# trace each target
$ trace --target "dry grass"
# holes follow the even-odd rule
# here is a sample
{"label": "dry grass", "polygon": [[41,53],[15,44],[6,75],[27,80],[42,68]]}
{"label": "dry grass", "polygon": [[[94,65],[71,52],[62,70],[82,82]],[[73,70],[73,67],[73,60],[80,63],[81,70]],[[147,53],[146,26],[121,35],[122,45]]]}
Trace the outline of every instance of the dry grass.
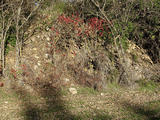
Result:
{"label": "dry grass", "polygon": [[25,89],[19,88],[18,87],[8,91],[6,88],[1,88],[0,105],[0,114],[1,120],[71,120],[69,119],[76,120],[111,120],[109,119],[116,120],[135,120],[139,119],[144,120],[156,120],[160,119],[160,92],[147,92],[136,90],[132,90],[120,88],[116,89],[108,89],[107,91],[103,91],[103,95],[101,92],[97,92],[90,88],[86,88],[75,85],[79,94],[73,95],[68,92],[68,88],[64,88],[63,90],[56,91],[55,89],[51,88],[32,93],[28,93]]}

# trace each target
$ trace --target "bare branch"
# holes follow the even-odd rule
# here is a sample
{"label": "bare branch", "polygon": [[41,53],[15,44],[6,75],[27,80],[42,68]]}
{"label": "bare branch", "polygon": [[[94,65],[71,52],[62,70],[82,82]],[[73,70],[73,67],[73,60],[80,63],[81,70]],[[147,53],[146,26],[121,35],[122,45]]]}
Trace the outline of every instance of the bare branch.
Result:
{"label": "bare branch", "polygon": [[103,12],[106,5],[106,0],[104,0],[104,3],[102,8]]}
{"label": "bare branch", "polygon": [[[25,22],[20,26],[21,29],[24,25],[30,18],[33,14],[39,7],[39,5],[38,5],[34,8],[33,12],[32,10],[31,13],[27,16],[29,17],[25,18]],[[44,1],[42,0],[38,1],[40,2]]]}
{"label": "bare branch", "polygon": [[111,29],[112,27],[117,34],[117,31],[115,27],[114,27],[112,23],[109,19],[107,15],[106,15],[104,10],[100,8],[99,4],[97,3],[93,0],[91,0],[94,5],[98,8],[100,12],[104,17],[106,19],[110,26]]}

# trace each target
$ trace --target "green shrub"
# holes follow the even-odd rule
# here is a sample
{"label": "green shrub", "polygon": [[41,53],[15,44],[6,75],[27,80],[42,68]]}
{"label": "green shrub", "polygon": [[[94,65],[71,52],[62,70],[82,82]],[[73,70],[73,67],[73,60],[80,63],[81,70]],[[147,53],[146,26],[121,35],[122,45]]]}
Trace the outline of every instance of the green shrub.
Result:
{"label": "green shrub", "polygon": [[8,32],[8,35],[6,39],[6,42],[5,49],[6,47],[5,51],[6,55],[12,48],[13,47],[17,46],[16,45],[16,31],[15,26],[11,26]]}

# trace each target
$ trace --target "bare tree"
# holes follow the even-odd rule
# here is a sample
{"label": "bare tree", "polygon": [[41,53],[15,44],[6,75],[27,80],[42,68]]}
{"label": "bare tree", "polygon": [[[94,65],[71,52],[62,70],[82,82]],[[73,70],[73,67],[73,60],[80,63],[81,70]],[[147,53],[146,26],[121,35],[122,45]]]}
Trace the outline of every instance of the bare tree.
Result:
{"label": "bare tree", "polygon": [[[39,3],[31,1],[21,0],[17,3],[16,2],[16,6],[18,6],[18,8],[15,12],[15,16],[14,21],[15,19],[16,33],[16,64],[15,64],[17,68],[19,66],[21,53],[23,40],[22,39],[23,33],[20,31],[23,31],[24,26],[28,23],[33,14],[38,10],[39,6],[39,5],[42,1],[43,0],[39,0]],[[26,12],[27,9],[27,14]]]}
{"label": "bare tree", "polygon": [[4,0],[2,0],[0,4],[0,16],[1,30],[0,28],[1,39],[0,54],[1,65],[2,71],[2,75],[4,75],[5,65],[5,48],[7,33],[12,24],[14,16],[14,13],[12,11],[12,4],[11,4],[8,2]]}
{"label": "bare tree", "polygon": [[[120,73],[121,75],[120,76],[125,74],[125,75],[128,80],[126,81],[122,81],[127,83],[130,84],[130,80],[131,80],[130,76],[130,72],[129,72],[127,67],[126,69],[126,65],[125,65],[127,61],[126,60],[125,56],[125,52],[123,48],[122,42],[123,36],[123,30],[121,31],[115,27],[114,23],[110,21],[113,21],[111,20],[110,19],[107,15],[105,10],[106,6],[107,0],[100,0],[99,2],[96,0],[91,0],[92,3],[96,6],[99,11],[100,15],[109,23],[109,27],[111,30],[113,36],[114,46],[115,47],[118,54],[119,62],[119,66],[120,64],[119,68],[121,73]],[[127,23],[128,19],[128,14],[130,13],[130,9],[132,9],[128,7],[126,11],[125,9],[125,17],[121,18],[120,18],[120,22],[119,21],[116,22],[120,25],[121,24],[119,23],[123,21],[123,23]],[[114,7],[116,3],[119,3],[113,0],[113,2],[112,0]],[[121,82],[121,76],[120,79],[116,82]],[[116,12],[115,14],[117,14]]]}
{"label": "bare tree", "polygon": [[15,27],[16,43],[16,65],[15,63],[16,68],[18,68],[20,61],[21,52],[22,48],[23,36],[23,32],[22,32],[26,24],[28,24],[30,21],[30,19],[33,15],[38,9],[43,0],[40,0],[37,2],[30,0],[13,0],[15,1],[7,0],[2,0],[0,3],[0,31],[1,37],[0,56],[1,63],[2,69],[2,73],[4,76],[5,66],[5,48],[7,35],[9,34],[8,32],[11,26],[13,26]]}
{"label": "bare tree", "polygon": [[[99,18],[105,19],[107,21],[109,29],[112,35],[112,37],[111,39],[113,43],[112,45],[114,49],[115,51],[116,49],[116,56],[118,56],[118,62],[120,74],[125,74],[125,75],[128,80],[127,80],[123,82],[129,83],[130,77],[128,69],[126,69],[126,67],[125,63],[127,62],[125,56],[125,49],[127,49],[125,45],[126,44],[127,44],[128,38],[126,35],[125,30],[127,23],[128,25],[129,15],[131,14],[131,10],[133,6],[133,1],[128,0],[124,2],[120,1],[110,0],[83,0],[83,2],[77,3],[79,2],[75,3],[75,8],[75,9],[82,11],[82,17],[84,13],[85,19],[95,16]],[[117,82],[121,82],[120,78]],[[76,6],[78,7],[77,9]],[[126,43],[124,43],[125,41]],[[77,5],[78,3],[78,6]],[[123,7],[124,6],[126,7]]]}

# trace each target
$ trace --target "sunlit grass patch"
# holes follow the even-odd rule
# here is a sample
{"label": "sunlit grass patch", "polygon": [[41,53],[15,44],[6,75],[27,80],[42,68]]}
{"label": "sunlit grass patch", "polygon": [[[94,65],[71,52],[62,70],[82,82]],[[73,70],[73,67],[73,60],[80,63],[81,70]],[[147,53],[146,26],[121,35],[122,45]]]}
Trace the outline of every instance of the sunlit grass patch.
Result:
{"label": "sunlit grass patch", "polygon": [[142,80],[138,82],[139,86],[139,90],[143,91],[154,92],[158,90],[159,88],[160,90],[160,85],[159,84],[155,82],[150,80],[151,81]]}
{"label": "sunlit grass patch", "polygon": [[97,91],[92,88],[86,87],[79,87],[78,89],[78,93],[81,94],[95,95],[99,93],[98,91]]}
{"label": "sunlit grass patch", "polygon": [[108,83],[107,86],[107,88],[113,90],[117,90],[123,88],[116,82],[111,82],[113,83]]}

